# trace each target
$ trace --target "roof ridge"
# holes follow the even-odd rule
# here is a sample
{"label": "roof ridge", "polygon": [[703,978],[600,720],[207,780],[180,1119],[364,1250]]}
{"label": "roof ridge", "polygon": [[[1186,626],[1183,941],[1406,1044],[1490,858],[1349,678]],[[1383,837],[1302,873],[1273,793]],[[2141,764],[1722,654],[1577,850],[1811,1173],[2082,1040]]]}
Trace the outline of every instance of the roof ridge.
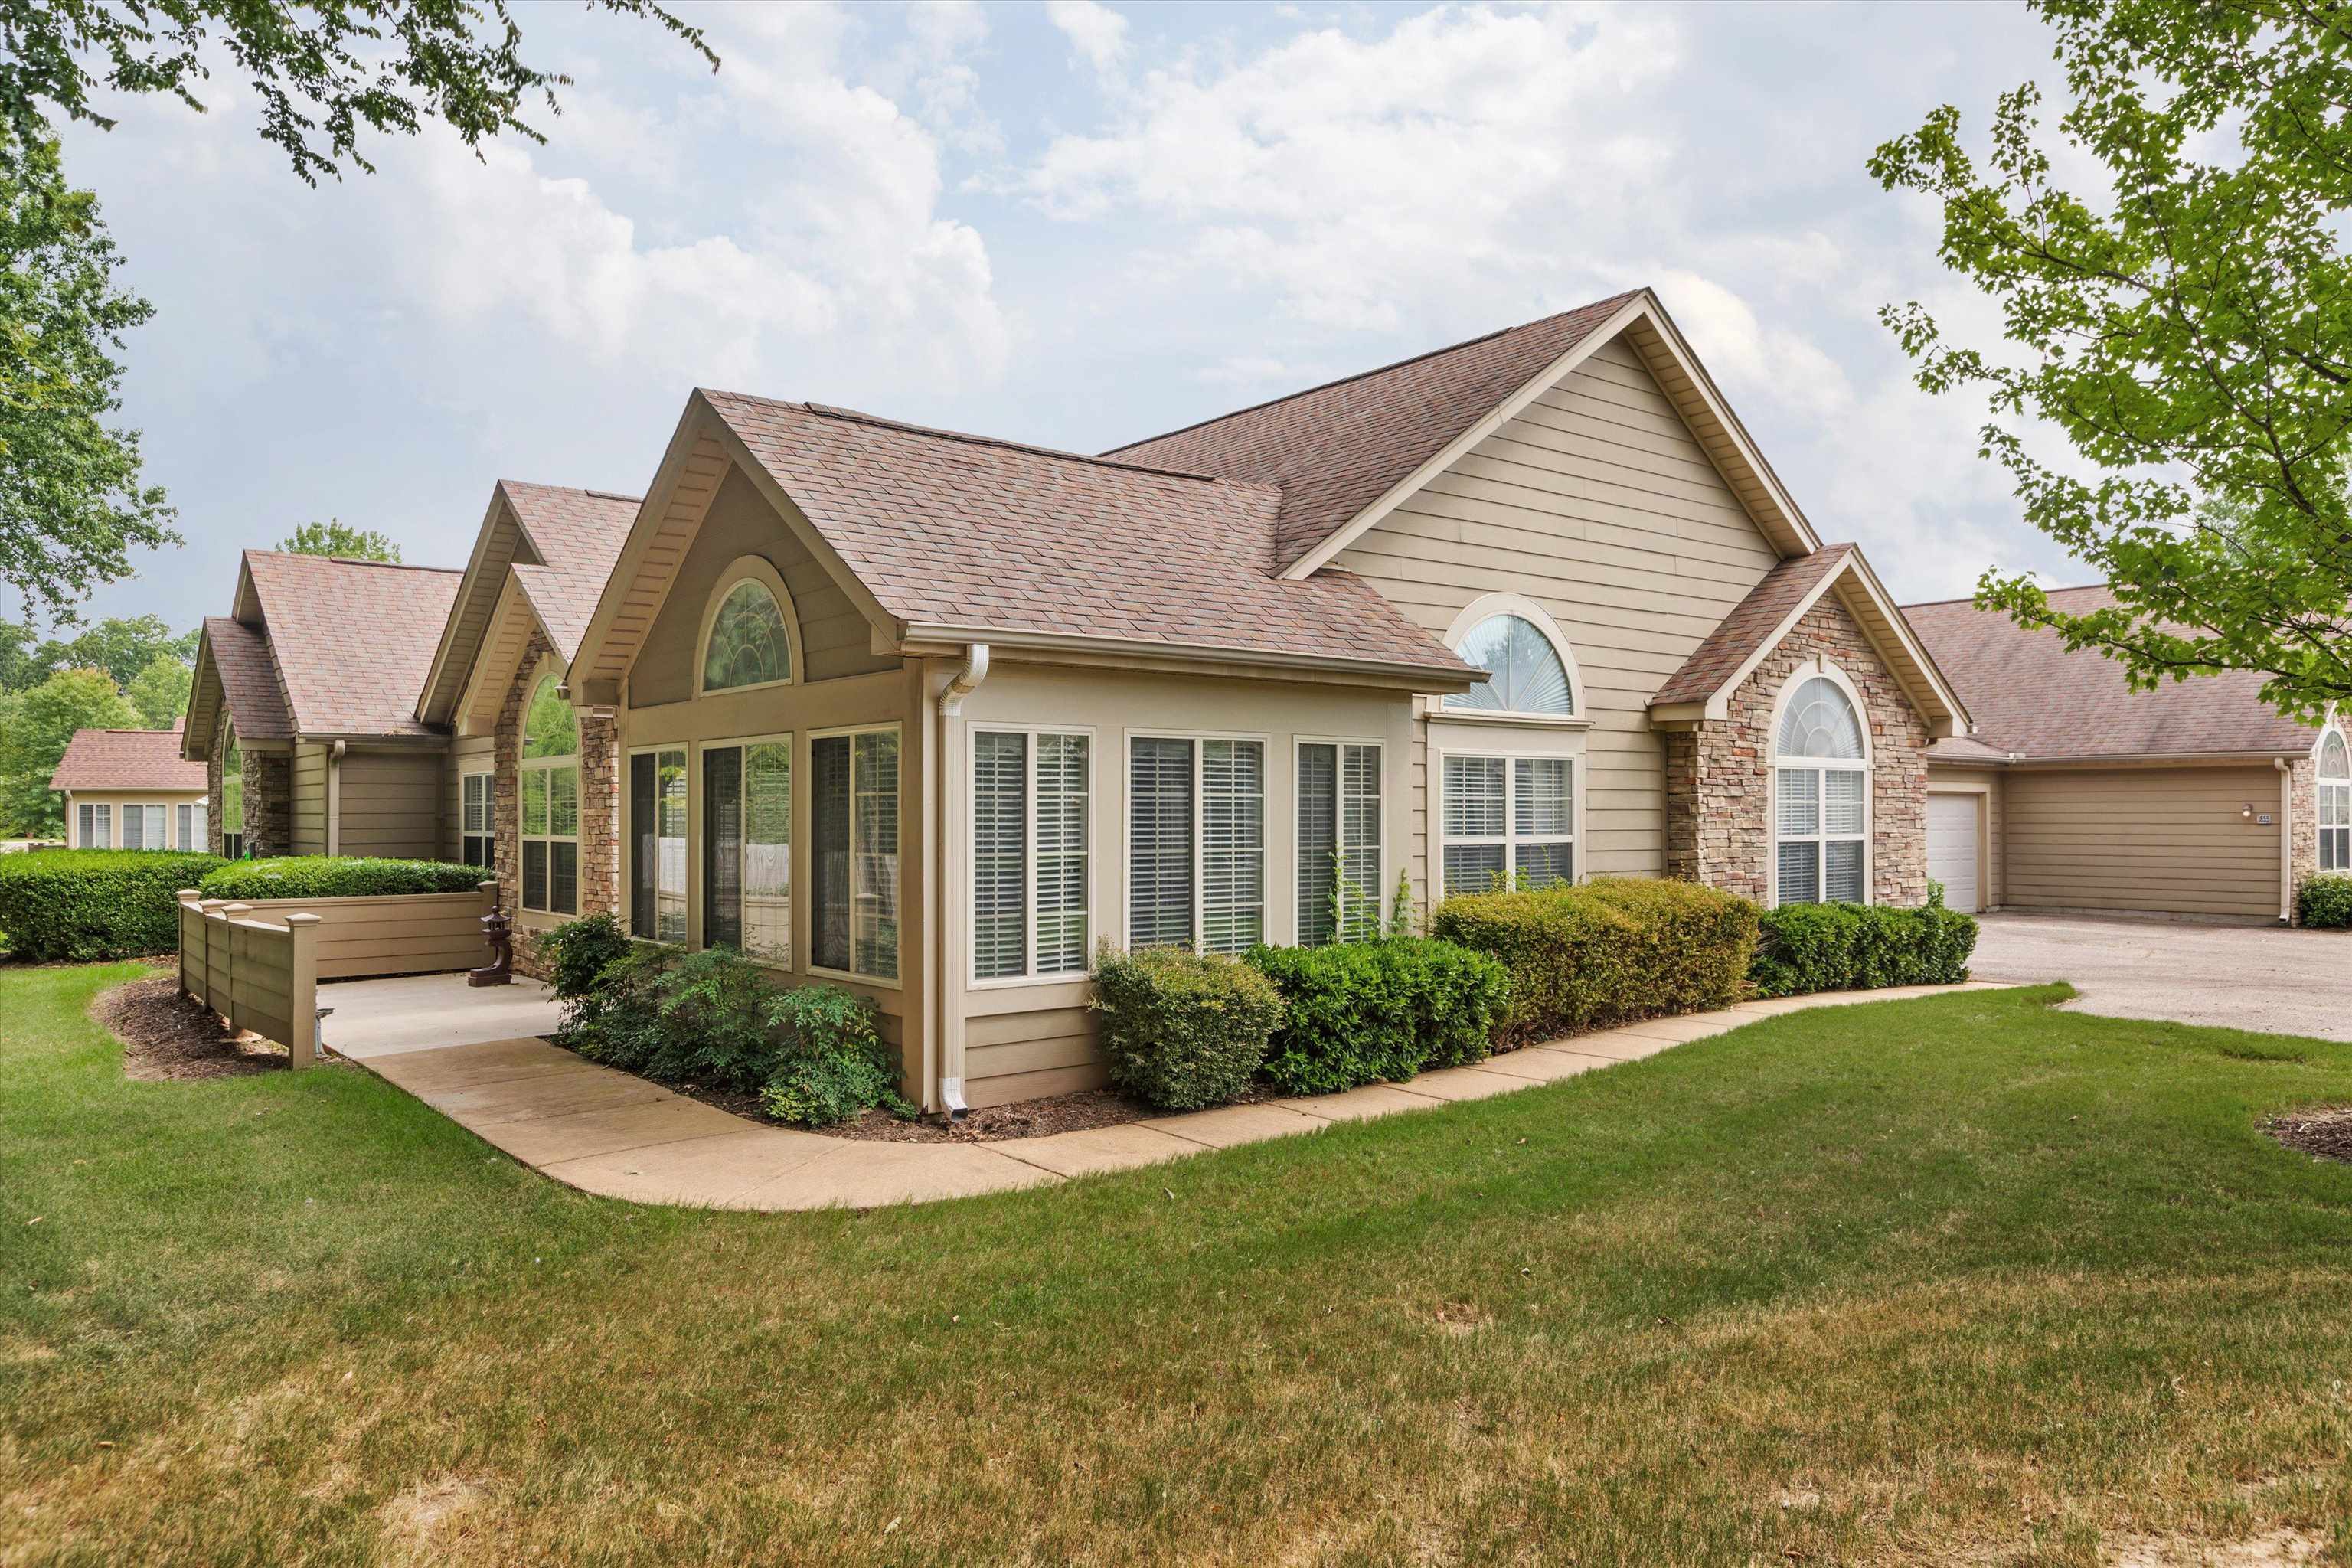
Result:
{"label": "roof ridge", "polygon": [[400,562],[386,562],[361,558],[314,554],[310,552],[267,550],[248,548],[242,552],[247,558],[258,556],[284,560],[325,561],[338,564],[379,567],[386,569],[433,573],[461,577],[465,569]]}
{"label": "roof ridge", "polygon": [[515,486],[541,490],[593,497],[599,499],[641,505],[644,497],[634,495],[586,487],[562,485],[501,477],[496,483],[500,486]]}
{"label": "roof ridge", "polygon": [[1600,307],[1617,304],[1646,290],[1646,285],[1429,350],[1391,363],[1345,375],[1216,415],[1105,450],[1103,456],[1140,447],[1335,387],[1341,386],[1521,331],[1549,324]]}
{"label": "roof ridge", "polygon": [[[1897,605],[1904,610],[1938,607],[1948,605],[1974,603],[1974,595],[1936,600],[1921,601]],[[2074,584],[2043,590],[2045,595],[2068,593],[2076,593],[2100,589],[2113,589],[2111,581],[2101,581],[2095,583]]]}
{"label": "roof ridge", "polygon": [[814,416],[901,431],[971,445],[991,447],[1066,461],[1244,489],[1277,489],[1276,486],[1239,483],[1204,473],[1045,447],[1007,438],[919,425],[858,410],[811,401],[778,400],[750,394],[722,393],[719,395],[803,410]]}

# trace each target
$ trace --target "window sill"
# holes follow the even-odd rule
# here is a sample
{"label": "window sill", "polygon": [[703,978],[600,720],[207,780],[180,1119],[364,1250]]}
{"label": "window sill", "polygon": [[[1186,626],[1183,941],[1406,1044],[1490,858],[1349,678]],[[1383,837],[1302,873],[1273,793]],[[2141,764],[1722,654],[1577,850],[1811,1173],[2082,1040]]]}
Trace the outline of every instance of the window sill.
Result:
{"label": "window sill", "polygon": [[898,979],[887,979],[823,967],[813,963],[803,972],[814,977],[877,989],[895,992],[903,991],[903,982]]}

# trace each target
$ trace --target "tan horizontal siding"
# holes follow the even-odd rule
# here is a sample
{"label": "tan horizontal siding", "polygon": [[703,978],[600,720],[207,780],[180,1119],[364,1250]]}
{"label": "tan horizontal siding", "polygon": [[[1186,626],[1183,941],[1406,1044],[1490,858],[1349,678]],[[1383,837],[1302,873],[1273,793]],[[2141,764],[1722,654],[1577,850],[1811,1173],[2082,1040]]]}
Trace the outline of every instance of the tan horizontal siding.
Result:
{"label": "tan horizontal siding", "polygon": [[444,836],[443,759],[437,752],[347,752],[340,763],[337,795],[340,816],[338,845],[342,855],[429,858],[439,855]]}
{"label": "tan horizontal siding", "polygon": [[307,742],[295,746],[290,767],[291,806],[290,820],[292,852],[299,855],[322,855],[328,852],[327,826],[327,748],[323,743]]}
{"label": "tan horizontal siding", "polygon": [[[2002,780],[2000,900],[2008,907],[2113,910],[2179,914],[2275,916],[2279,908],[2278,776],[2273,769],[2146,768],[2095,771],[2011,772]],[[2267,826],[2241,816],[2248,805],[2274,820]]]}

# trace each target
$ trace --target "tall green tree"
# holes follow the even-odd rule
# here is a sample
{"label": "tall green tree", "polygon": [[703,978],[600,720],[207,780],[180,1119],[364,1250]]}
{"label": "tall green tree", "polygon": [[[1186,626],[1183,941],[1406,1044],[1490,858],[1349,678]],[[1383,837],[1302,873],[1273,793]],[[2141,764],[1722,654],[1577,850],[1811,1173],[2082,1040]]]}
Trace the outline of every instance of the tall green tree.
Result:
{"label": "tall green tree", "polygon": [[[2135,686],[2232,668],[2265,673],[2264,699],[2305,717],[2352,694],[2352,264],[2343,242],[2352,180],[2352,9],[2286,0],[2033,0],[2053,32],[2065,103],[2053,129],[2042,126],[2041,88],[2029,82],[1998,99],[1980,153],[1970,150],[1959,110],[1948,105],[1875,152],[1869,167],[1886,188],[1929,195],[1942,205],[1941,259],[2000,306],[2005,345],[1954,341],[1917,301],[1885,311],[1927,392],[1984,395],[1983,451],[2007,467],[2028,521],[2109,577],[2116,605],[2083,615],[2057,611],[2027,576],[1993,570],[1979,584],[1979,602],[2116,657]],[[2062,184],[2051,153],[2060,143],[2100,175],[2075,191]],[[2045,461],[2029,430],[2037,422],[2072,444],[2071,458]]]}
{"label": "tall green tree", "polygon": [[312,521],[300,524],[275,547],[281,552],[398,563],[403,559],[399,547],[385,532],[341,524],[339,520],[331,519],[324,522]]}
{"label": "tall green tree", "polygon": [[127,689],[155,659],[167,658],[192,666],[198,633],[174,633],[162,617],[151,614],[131,617],[107,618],[87,626],[71,637],[45,640],[33,658],[40,678],[64,668],[94,668],[103,670],[119,688]]}
{"label": "tall green tree", "polygon": [[55,142],[40,141],[16,148],[16,157],[0,157],[0,578],[30,607],[58,613],[87,595],[92,587],[128,575],[131,551],[177,542],[163,491],[142,481],[138,432],[118,425],[123,334],[152,314],[149,302],[115,284],[120,258],[100,219],[94,195],[64,184]]}
{"label": "tall green tree", "polygon": [[0,817],[14,837],[60,837],[64,825],[61,798],[50,791],[47,784],[75,731],[84,728],[136,728],[139,717],[104,670],[69,669],[55,673],[38,685],[14,696],[5,724],[0,724]]}
{"label": "tall green tree", "polygon": [[190,665],[169,655],[157,655],[123,689],[125,698],[137,713],[142,726],[151,730],[170,730],[184,712],[194,674]]}

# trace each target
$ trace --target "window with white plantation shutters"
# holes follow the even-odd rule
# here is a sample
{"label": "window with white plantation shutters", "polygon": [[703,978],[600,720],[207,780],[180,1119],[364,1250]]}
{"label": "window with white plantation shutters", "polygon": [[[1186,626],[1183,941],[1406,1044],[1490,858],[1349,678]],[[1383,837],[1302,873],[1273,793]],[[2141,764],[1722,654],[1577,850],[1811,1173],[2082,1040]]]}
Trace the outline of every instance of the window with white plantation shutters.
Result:
{"label": "window with white plantation shutters", "polygon": [[1210,952],[1238,953],[1263,941],[1265,920],[1265,754],[1262,742],[1211,740],[1202,742],[1202,947]]}
{"label": "window with white plantation shutters", "polygon": [[1265,917],[1265,746],[1261,741],[1175,737],[1135,737],[1129,741],[1129,942],[1130,946],[1175,945],[1236,953],[1264,940]]}
{"label": "window with white plantation shutters", "polygon": [[2352,752],[2341,734],[2330,729],[2322,742],[2319,756],[2317,812],[2320,865],[2322,871],[2339,872],[2352,870]]}
{"label": "window with white plantation shutters", "polygon": [[83,848],[112,848],[112,809],[110,805],[95,805],[84,803],[78,806],[77,846]]}
{"label": "window with white plantation shutters", "polygon": [[493,775],[488,772],[469,773],[461,776],[461,863],[488,869],[494,864],[493,841]]}
{"label": "window with white plantation shutters", "polygon": [[1570,883],[1575,880],[1575,761],[1561,757],[1517,757],[1447,754],[1442,771],[1442,819],[1444,890],[1445,895]]}
{"label": "window with white plantation shutters", "polygon": [[122,847],[127,850],[140,850],[150,847],[145,837],[144,815],[142,806],[126,803],[122,809]]}
{"label": "window with white plantation shutters", "polygon": [[173,808],[175,831],[174,846],[184,851],[200,848],[201,831],[195,814],[202,809],[188,804],[181,804]]}
{"label": "window with white plantation shutters", "polygon": [[1085,973],[1088,963],[1089,738],[1083,734],[975,730],[972,738],[973,800],[973,968],[982,981]]}
{"label": "window with white plantation shutters", "polygon": [[1868,765],[1863,726],[1843,688],[1827,676],[1799,674],[1798,685],[1786,700],[1775,735],[1774,868],[1777,903],[1868,902],[1866,864]]}
{"label": "window with white plantation shutters", "polygon": [[1303,742],[1298,746],[1297,870],[1298,939],[1302,946],[1368,940],[1380,935],[1381,886],[1381,747],[1334,742]]}
{"label": "window with white plantation shutters", "polygon": [[896,980],[899,963],[899,735],[895,728],[817,738],[811,742],[811,785],[814,863],[812,963],[818,967],[866,977]]}
{"label": "window with white plantation shutters", "polygon": [[1189,740],[1153,737],[1130,740],[1129,808],[1129,945],[1133,946],[1193,946],[1195,928],[1194,811],[1195,743]]}

